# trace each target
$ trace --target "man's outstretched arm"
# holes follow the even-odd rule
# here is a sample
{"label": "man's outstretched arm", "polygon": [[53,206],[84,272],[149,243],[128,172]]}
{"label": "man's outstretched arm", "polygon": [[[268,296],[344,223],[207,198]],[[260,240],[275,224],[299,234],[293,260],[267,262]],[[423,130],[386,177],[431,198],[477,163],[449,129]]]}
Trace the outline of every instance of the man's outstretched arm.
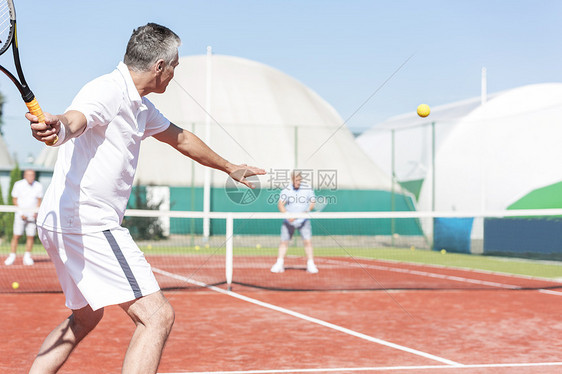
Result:
{"label": "man's outstretched arm", "polygon": [[265,170],[244,164],[238,165],[230,163],[215,152],[209,147],[199,138],[194,134],[177,126],[172,123],[166,130],[153,136],[160,141],[169,144],[183,154],[189,157],[202,165],[217,169],[227,173],[234,179],[253,189],[254,187],[245,177],[256,175],[262,175],[266,173]]}

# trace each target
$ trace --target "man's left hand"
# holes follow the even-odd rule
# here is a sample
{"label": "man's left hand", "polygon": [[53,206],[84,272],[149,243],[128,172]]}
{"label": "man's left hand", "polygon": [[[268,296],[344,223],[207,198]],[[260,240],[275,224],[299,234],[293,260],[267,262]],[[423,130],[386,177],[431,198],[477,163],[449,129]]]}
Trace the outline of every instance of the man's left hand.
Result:
{"label": "man's left hand", "polygon": [[233,179],[245,185],[250,188],[254,189],[255,187],[251,182],[247,180],[247,177],[258,175],[265,175],[267,172],[263,169],[251,166],[244,164],[239,165],[232,165],[229,171],[229,176]]}

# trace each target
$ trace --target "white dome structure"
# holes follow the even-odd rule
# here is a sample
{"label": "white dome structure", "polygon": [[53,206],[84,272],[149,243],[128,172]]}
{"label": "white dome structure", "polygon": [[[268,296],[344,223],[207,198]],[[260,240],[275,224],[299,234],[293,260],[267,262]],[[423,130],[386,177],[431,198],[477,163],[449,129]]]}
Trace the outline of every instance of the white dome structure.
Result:
{"label": "white dome structure", "polygon": [[[397,116],[374,126],[356,139],[359,145],[382,170],[391,176],[393,159],[396,178],[403,186],[412,181],[418,181],[418,210],[458,211],[463,210],[497,210],[506,209],[532,191],[562,181],[562,169],[555,165],[562,151],[556,144],[562,139],[562,83],[546,83],[525,86],[490,95],[484,104],[477,98],[434,107],[430,116],[426,118],[419,118],[415,112]],[[433,172],[432,151],[435,152],[435,176]],[[394,143],[394,155],[392,155],[392,132],[395,136]],[[435,177],[435,191],[431,184]],[[435,192],[435,203],[431,196]]]}
{"label": "white dome structure", "polygon": [[[207,56],[182,57],[175,73],[175,77],[163,95],[152,94],[148,97],[164,115],[177,125],[193,132],[206,141],[205,122],[210,113],[210,147],[233,163],[245,163],[261,167],[269,171],[294,169],[336,170],[338,188],[351,189],[378,189],[389,190],[391,186],[390,178],[378,168],[354,142],[354,138],[335,109],[309,88],[284,73],[260,63],[237,57],[213,55],[209,66]],[[141,184],[188,186],[192,183],[197,186],[203,185],[204,168],[198,166],[192,169],[192,162],[168,146],[153,139],[147,139],[142,145],[137,178]],[[213,171],[212,185],[223,187],[227,176],[220,172]],[[211,83],[207,93],[207,69],[210,65]]]}
{"label": "white dome structure", "polygon": [[[394,117],[372,128],[356,140],[375,162],[382,160],[380,167],[390,174],[392,162],[397,180],[409,189],[408,182],[416,181],[416,191],[410,189],[417,197],[417,210],[444,212],[484,212],[517,209],[562,208],[562,169],[559,165],[562,153],[562,83],[546,83],[525,86],[490,95],[486,103],[477,98],[433,108],[430,117],[421,120],[415,113]],[[559,253],[562,245],[557,229],[545,228],[547,223],[537,223],[523,231],[520,220],[513,219],[495,219],[436,218],[433,222],[423,221],[424,233],[433,239],[434,247],[455,251],[479,253],[531,253],[541,250],[546,253]],[[529,243],[537,237],[542,237],[541,244]],[[391,153],[394,132],[394,155]],[[554,234],[545,236],[545,231]]]}
{"label": "white dome structure", "polygon": [[[389,176],[394,173],[396,180],[413,193],[418,196],[421,185],[432,165],[432,159],[433,145],[437,151],[445,141],[450,133],[463,118],[481,105],[481,98],[477,97],[457,102],[431,107],[431,113],[429,117],[421,118],[417,115],[415,108],[409,113],[396,116],[375,125],[356,138],[356,142],[365,153]],[[493,98],[496,94],[488,97]]]}
{"label": "white dome structure", "polygon": [[[562,181],[562,169],[559,164],[562,156],[562,83],[549,83],[524,86],[504,92],[468,114],[458,122],[445,141],[437,150],[435,160],[435,209],[439,211],[496,210],[506,209],[523,197],[533,191]],[[418,204],[419,210],[431,210],[432,185],[427,182],[433,179],[431,169],[421,190]]]}

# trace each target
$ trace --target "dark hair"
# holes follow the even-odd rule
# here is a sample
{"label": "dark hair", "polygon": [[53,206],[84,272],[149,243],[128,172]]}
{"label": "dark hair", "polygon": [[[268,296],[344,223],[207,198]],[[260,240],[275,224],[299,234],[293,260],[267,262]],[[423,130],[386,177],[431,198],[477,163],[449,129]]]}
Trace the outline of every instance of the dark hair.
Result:
{"label": "dark hair", "polygon": [[178,48],[181,44],[181,40],[178,35],[166,27],[153,23],[148,23],[147,25],[139,27],[133,31],[131,38],[129,40],[124,58],[124,62],[130,69],[138,71],[148,71],[154,63],[162,58],[168,65],[175,58]]}

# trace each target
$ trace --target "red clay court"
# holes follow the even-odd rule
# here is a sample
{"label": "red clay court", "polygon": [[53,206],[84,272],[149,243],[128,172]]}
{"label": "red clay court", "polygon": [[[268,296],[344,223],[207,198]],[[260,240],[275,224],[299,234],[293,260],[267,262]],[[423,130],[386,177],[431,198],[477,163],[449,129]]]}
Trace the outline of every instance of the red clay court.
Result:
{"label": "red clay court", "polygon": [[[541,279],[431,266],[368,260],[361,264],[381,287],[377,290],[301,291],[282,291],[262,290],[234,284],[231,293],[223,285],[169,290],[166,294],[176,311],[176,322],[161,363],[158,373],[245,373],[456,373],[557,373],[562,371],[562,323],[559,318],[562,308],[562,293],[559,282]],[[53,327],[69,314],[61,293],[27,293],[23,284],[18,292],[0,294],[4,315],[0,323],[2,333],[0,369],[2,373],[26,373],[43,339]],[[60,373],[118,373],[125,350],[134,326],[118,307],[109,307],[101,324],[78,348]],[[337,276],[337,272],[330,274],[330,268],[338,259],[323,258],[317,260],[321,272],[316,275],[305,274],[296,267],[281,274],[267,274],[267,267],[262,276],[274,277],[282,283],[301,274],[310,277],[310,284],[321,283],[327,278]],[[175,282],[198,283],[177,267],[161,269],[152,263],[162,285]],[[37,268],[48,272],[49,262],[39,262]]]}

